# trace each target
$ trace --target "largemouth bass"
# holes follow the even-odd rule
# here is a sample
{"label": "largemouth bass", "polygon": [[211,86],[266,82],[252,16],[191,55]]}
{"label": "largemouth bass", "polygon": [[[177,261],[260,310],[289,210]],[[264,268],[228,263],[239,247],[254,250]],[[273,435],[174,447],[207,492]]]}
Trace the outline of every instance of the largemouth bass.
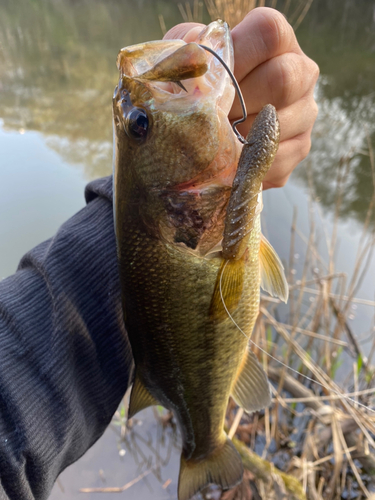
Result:
{"label": "largemouth bass", "polygon": [[224,419],[229,396],[248,412],[259,410],[271,404],[268,378],[247,344],[259,310],[260,285],[272,294],[286,300],[288,291],[282,265],[273,248],[261,235],[260,220],[262,180],[276,155],[279,138],[279,125],[275,109],[269,104],[259,114],[248,136],[248,144],[242,147],[232,130],[228,116],[234,97],[234,88],[223,66],[198,44],[209,46],[233,69],[233,50],[229,27],[219,20],[206,27],[194,43],[185,44],[182,40],[150,42],[122,49],[117,59],[120,78],[113,97],[114,139],[114,212],[124,316],[135,362],[134,378],[129,407],[129,418],[150,405],[159,404],[173,411],[180,428],[183,442],[178,492],[179,500],[187,500],[209,483],[215,483],[225,491],[240,482],[243,474],[242,460],[224,431]]}

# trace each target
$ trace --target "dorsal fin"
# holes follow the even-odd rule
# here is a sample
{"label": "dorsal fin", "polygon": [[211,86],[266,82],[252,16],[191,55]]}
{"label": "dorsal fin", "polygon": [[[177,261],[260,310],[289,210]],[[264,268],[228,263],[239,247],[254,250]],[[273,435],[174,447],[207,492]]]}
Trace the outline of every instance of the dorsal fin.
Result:
{"label": "dorsal fin", "polygon": [[272,296],[277,297],[286,303],[288,299],[289,291],[288,284],[285,277],[284,268],[279,257],[274,249],[265,237],[262,235],[260,246],[260,257],[261,287]]}

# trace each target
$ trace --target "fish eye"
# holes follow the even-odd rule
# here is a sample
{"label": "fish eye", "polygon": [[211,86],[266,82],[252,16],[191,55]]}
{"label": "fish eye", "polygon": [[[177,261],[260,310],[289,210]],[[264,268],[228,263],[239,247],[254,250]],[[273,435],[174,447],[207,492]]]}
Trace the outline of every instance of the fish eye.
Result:
{"label": "fish eye", "polygon": [[149,124],[149,120],[147,114],[144,109],[138,108],[133,108],[127,116],[127,125],[126,130],[129,135],[134,138],[139,139],[145,139],[148,131]]}

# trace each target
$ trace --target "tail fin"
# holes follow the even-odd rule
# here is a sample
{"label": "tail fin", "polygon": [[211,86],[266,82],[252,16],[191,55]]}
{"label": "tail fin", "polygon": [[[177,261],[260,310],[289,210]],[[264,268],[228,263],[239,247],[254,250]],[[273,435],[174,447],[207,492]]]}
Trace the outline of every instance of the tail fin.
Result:
{"label": "tail fin", "polygon": [[230,489],[241,482],[243,475],[243,466],[241,458],[230,439],[226,437],[226,439],[222,447],[215,451],[208,457],[199,461],[191,460],[186,460],[181,455],[180,473],[179,477],[178,496],[178,500],[188,500],[199,491],[209,484],[215,484],[219,486],[224,490]]}

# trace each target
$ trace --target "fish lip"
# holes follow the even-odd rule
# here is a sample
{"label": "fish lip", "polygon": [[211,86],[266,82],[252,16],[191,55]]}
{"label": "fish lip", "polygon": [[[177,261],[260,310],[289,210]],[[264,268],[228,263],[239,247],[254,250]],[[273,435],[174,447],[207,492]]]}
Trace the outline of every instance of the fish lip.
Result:
{"label": "fish lip", "polygon": [[[184,80],[182,84],[188,88],[188,93],[174,84],[156,81],[139,81],[146,85],[155,95],[156,99],[160,98],[162,103],[172,96],[173,100],[186,98],[188,94],[194,100],[201,98],[203,94],[196,91],[204,89],[202,93],[218,96],[219,105],[225,102],[224,111],[228,116],[234,97],[234,90],[230,78],[222,64],[211,54],[207,53],[209,68],[203,76]],[[184,40],[163,40],[161,41],[154,41],[138,44],[121,49],[117,58],[117,65],[120,72],[120,77],[125,76],[138,82],[138,77],[150,70],[161,61],[186,44]],[[225,62],[232,71],[234,67],[234,58],[232,38],[229,26],[225,21],[217,20],[204,27],[190,43],[207,46],[216,52]],[[230,105],[226,103],[230,101]]]}
{"label": "fish lip", "polygon": [[[181,39],[173,39],[171,40],[158,40],[137,44],[122,48],[118,54],[116,62],[117,67],[121,74],[133,78],[145,72],[158,62],[166,57],[179,48],[187,43]],[[228,48],[231,56],[229,61],[223,58],[233,72],[233,47],[230,29],[228,23],[219,19],[210,23],[202,29],[200,33],[196,35],[195,39],[190,40],[190,43],[202,44],[207,43],[209,37],[216,38],[214,37],[221,32],[221,37],[224,42],[224,48]],[[143,60],[143,64],[139,64],[142,61],[145,50],[151,53],[151,62],[148,63]],[[131,58],[135,64],[133,67],[127,66],[125,60],[127,58]],[[137,70],[137,66],[141,66],[140,69]],[[133,72],[128,70],[133,68]]]}
{"label": "fish lip", "polygon": [[[133,78],[150,69],[153,65],[169,55],[174,51],[187,43],[182,40],[156,40],[124,47],[119,51],[116,62],[117,67],[120,72],[120,76],[125,76]],[[152,62],[145,61],[145,51],[149,52]],[[130,60],[128,65],[126,59],[130,59]]]}

